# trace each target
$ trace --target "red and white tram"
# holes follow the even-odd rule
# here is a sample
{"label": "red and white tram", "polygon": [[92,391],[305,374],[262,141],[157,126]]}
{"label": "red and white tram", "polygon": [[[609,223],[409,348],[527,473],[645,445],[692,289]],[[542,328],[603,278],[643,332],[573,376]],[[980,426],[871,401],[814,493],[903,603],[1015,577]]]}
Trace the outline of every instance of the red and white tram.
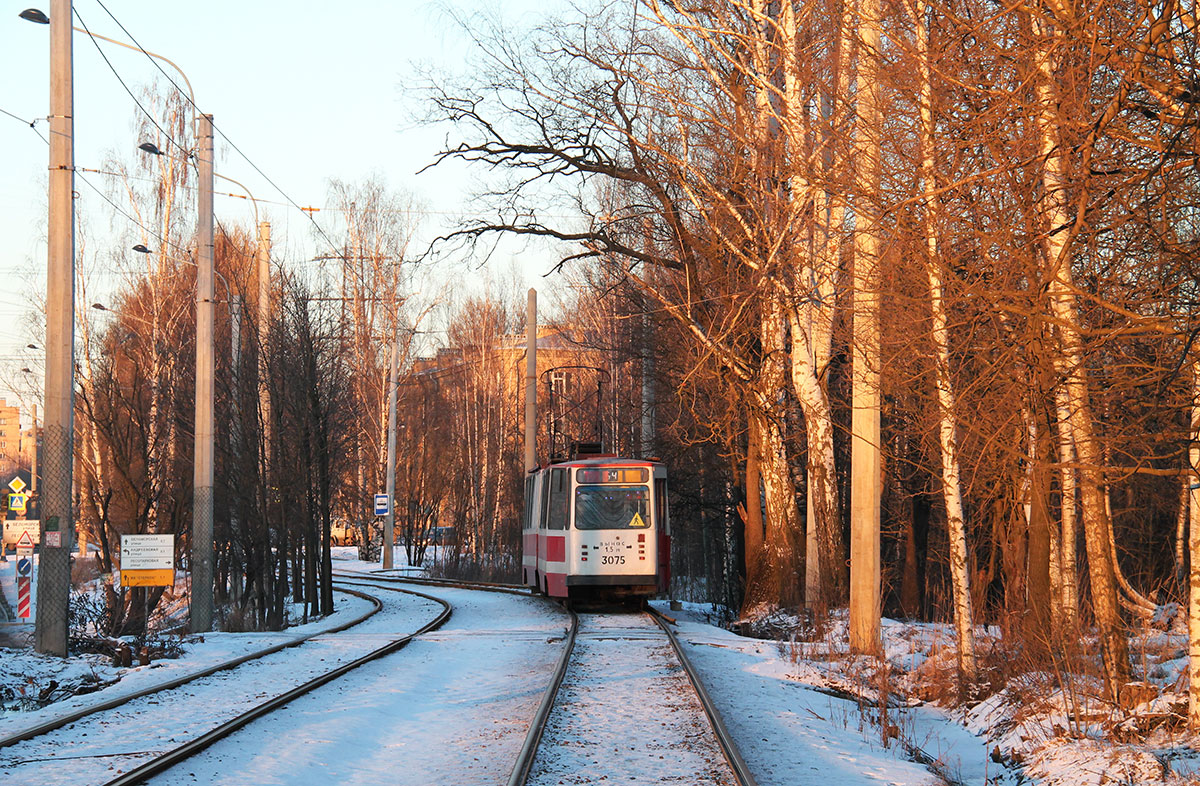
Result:
{"label": "red and white tram", "polygon": [[670,533],[666,467],[655,461],[603,456],[590,456],[551,464],[528,473],[525,484],[525,509],[523,519],[523,582],[552,597],[576,599],[597,597],[648,596],[666,591],[670,575]]}

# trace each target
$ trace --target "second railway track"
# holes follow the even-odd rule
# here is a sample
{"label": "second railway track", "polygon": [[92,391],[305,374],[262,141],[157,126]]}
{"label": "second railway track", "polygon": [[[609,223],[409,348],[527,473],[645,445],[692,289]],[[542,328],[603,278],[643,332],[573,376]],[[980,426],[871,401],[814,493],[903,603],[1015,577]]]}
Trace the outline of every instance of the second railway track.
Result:
{"label": "second railway track", "polygon": [[[114,786],[139,783],[277,707],[370,660],[388,654],[416,633],[401,636],[357,631],[349,636],[354,643],[334,645],[334,638],[318,634],[300,641],[316,651],[300,661],[289,655],[289,665],[312,661],[303,667],[280,670],[267,656],[247,659],[164,686],[103,705],[104,713],[96,711],[44,726],[37,735],[24,734],[0,753],[0,780],[8,786],[42,786],[46,784],[110,784]],[[147,730],[135,720],[145,714],[162,719]],[[449,617],[449,607],[442,603],[442,614],[420,629],[425,630]],[[229,687],[214,689],[213,681]],[[427,621],[431,614],[419,615]]]}

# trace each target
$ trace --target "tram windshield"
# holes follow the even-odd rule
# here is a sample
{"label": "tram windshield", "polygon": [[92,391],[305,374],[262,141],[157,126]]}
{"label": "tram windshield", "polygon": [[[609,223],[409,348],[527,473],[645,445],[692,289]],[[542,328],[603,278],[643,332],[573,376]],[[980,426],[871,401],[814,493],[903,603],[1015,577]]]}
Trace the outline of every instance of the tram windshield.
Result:
{"label": "tram windshield", "polygon": [[580,530],[625,529],[649,528],[651,522],[649,510],[649,489],[645,486],[585,485],[576,487],[575,502],[575,527]]}

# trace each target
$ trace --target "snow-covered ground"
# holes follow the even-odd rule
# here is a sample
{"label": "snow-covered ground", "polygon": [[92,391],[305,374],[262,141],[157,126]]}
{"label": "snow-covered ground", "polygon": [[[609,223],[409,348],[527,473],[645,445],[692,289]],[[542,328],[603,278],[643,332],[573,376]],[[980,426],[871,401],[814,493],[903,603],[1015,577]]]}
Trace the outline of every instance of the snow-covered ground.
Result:
{"label": "snow-covered ground", "polygon": [[[739,636],[709,623],[703,605],[672,613],[663,601],[658,608],[677,618],[680,636],[761,786],[856,784],[1002,784],[1200,783],[1192,739],[1172,730],[1170,699],[1150,697],[1132,723],[1159,722],[1155,730],[1122,735],[1112,720],[1079,709],[1089,690],[1083,682],[1072,696],[1061,696],[1034,674],[966,710],[951,711],[915,700],[948,650],[949,631],[937,625],[884,624],[885,652],[893,672],[881,683],[876,667],[838,654],[836,629],[823,642],[770,641]],[[419,587],[454,604],[455,614],[446,626],[415,641],[405,649],[319,689],[154,781],[161,784],[504,783],[561,649],[568,618],[558,607],[542,599],[450,589]],[[249,702],[374,647],[391,635],[413,630],[437,612],[430,604],[409,598],[388,601],[388,611],[347,632],[326,637],[165,697],[158,696],[41,740],[0,750],[0,784],[103,783],[154,751],[168,749]],[[0,684],[36,697],[53,681],[86,680],[110,686],[37,709],[0,711],[0,737],[33,726],[63,713],[313,631],[332,627],[366,609],[365,601],[339,595],[337,615],[280,633],[222,633],[190,638],[180,658],[122,670],[93,657],[43,658],[24,648],[0,650]],[[1178,699],[1180,632],[1148,631],[1135,640],[1152,695],[1161,689]],[[628,722],[628,710],[592,701],[585,710],[599,727]],[[591,782],[565,750],[554,756],[556,782]],[[377,565],[357,561],[349,550],[338,550],[335,569],[370,573]],[[12,563],[0,563],[0,580],[12,601]],[[883,684],[893,693],[889,702],[877,701]],[[94,754],[109,754],[97,769]]]}

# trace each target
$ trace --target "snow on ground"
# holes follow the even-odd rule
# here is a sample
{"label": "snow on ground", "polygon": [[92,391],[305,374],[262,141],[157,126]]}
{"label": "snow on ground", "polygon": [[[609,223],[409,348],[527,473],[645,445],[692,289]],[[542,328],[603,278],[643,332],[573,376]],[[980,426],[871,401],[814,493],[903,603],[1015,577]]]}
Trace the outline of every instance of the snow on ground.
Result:
{"label": "snow on ground", "polygon": [[776,642],[742,637],[703,622],[702,607],[687,604],[685,613],[672,612],[657,603],[662,612],[678,619],[678,634],[689,646],[687,655],[696,666],[725,723],[737,741],[742,754],[760,786],[856,786],[860,784],[936,784],[939,780],[923,766],[908,760],[902,750],[883,746],[878,730],[867,721],[854,703],[819,691],[828,684],[818,669],[804,662],[792,663]]}
{"label": "snow on ground", "polygon": [[[681,638],[761,785],[938,784],[934,771],[955,783],[995,786],[1130,783],[1200,784],[1200,758],[1177,722],[1187,641],[1181,629],[1143,631],[1132,641],[1139,673],[1146,683],[1146,702],[1124,721],[1106,713],[1085,678],[1078,678],[1070,695],[1057,690],[1050,675],[1025,675],[966,711],[943,709],[915,698],[936,699],[952,652],[952,632],[944,626],[884,622],[885,656],[893,671],[881,682],[875,666],[845,656],[838,619],[820,642],[743,638],[708,622],[705,606],[688,605],[682,613],[667,611],[665,602],[659,608],[678,618]],[[401,783],[503,784],[563,644],[567,618],[559,608],[541,599],[420,586],[420,591],[450,599],[456,611],[447,627],[243,730],[155,783]],[[41,748],[0,750],[0,783],[60,784],[73,766],[58,760],[89,737],[110,753],[135,753],[172,747],[194,728],[206,727],[241,703],[367,648],[434,612],[415,603],[395,603],[374,624],[281,653],[234,678],[215,678],[181,693],[181,700],[142,702],[135,711],[115,715],[94,735],[83,726]],[[37,725],[55,716],[314,631],[336,625],[368,608],[366,602],[339,595],[337,615],[279,633],[218,633],[187,639],[182,657],[121,670],[94,656],[43,658],[24,648],[0,649],[0,688],[33,698],[50,684],[88,681],[105,688],[26,712],[12,699],[0,713],[0,736]],[[564,752],[556,758],[558,781],[586,782],[585,763]],[[627,709],[592,703],[589,722],[612,726],[628,721]],[[335,570],[372,573],[378,564],[358,561],[352,549],[335,549]],[[0,580],[11,602],[15,599],[12,562],[0,564]],[[890,707],[880,717],[879,686],[890,685]],[[400,548],[395,573],[420,572],[405,566]],[[5,624],[0,631],[33,631]],[[624,653],[635,659],[648,659],[641,651]],[[70,782],[96,782],[83,775]]]}

